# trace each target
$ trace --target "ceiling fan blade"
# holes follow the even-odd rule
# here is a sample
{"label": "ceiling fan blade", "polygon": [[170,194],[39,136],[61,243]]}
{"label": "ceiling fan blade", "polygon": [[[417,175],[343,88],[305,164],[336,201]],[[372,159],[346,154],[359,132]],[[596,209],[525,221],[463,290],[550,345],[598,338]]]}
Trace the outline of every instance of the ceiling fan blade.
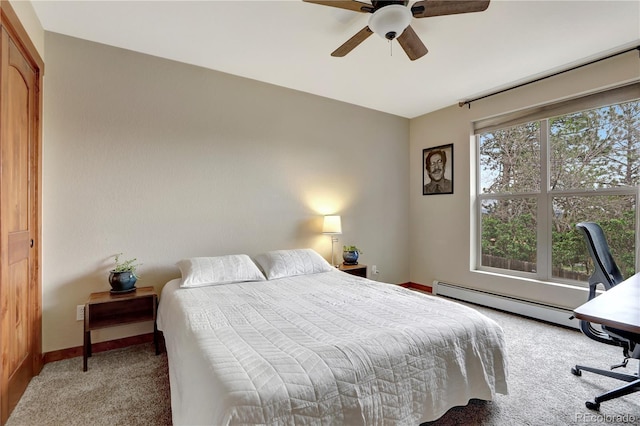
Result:
{"label": "ceiling fan blade", "polygon": [[367,13],[373,12],[374,8],[371,4],[359,2],[354,0],[302,0],[305,2],[328,6],[360,12]]}
{"label": "ceiling fan blade", "polygon": [[338,57],[343,57],[350,52],[356,47],[370,36],[373,32],[366,26],[333,52],[332,51],[331,56]]}
{"label": "ceiling fan blade", "polygon": [[485,11],[488,7],[490,2],[489,0],[423,0],[421,1],[417,1],[411,8],[412,13],[415,18],[420,18],[456,14]]}
{"label": "ceiling fan blade", "polygon": [[408,26],[402,34],[397,40],[408,56],[412,61],[420,58],[429,52],[426,47],[414,31],[411,26]]}

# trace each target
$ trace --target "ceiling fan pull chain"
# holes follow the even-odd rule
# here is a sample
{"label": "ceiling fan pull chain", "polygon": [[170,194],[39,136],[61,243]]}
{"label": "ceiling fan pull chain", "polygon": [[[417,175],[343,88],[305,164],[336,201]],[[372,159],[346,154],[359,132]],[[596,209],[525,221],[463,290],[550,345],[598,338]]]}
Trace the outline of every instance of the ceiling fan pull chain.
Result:
{"label": "ceiling fan pull chain", "polygon": [[390,55],[392,58],[393,54],[393,45],[392,40],[388,40],[389,45],[390,49]]}

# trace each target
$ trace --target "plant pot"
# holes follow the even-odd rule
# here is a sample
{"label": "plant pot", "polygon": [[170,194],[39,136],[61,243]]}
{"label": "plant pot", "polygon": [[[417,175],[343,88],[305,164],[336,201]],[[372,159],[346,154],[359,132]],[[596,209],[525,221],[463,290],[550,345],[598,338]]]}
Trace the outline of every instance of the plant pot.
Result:
{"label": "plant pot", "polygon": [[343,251],[343,256],[344,264],[347,265],[356,265],[358,264],[359,252],[357,251]]}
{"label": "plant pot", "polygon": [[137,280],[135,276],[131,271],[127,271],[121,272],[110,271],[109,282],[112,288],[111,293],[124,293],[136,290],[135,284]]}

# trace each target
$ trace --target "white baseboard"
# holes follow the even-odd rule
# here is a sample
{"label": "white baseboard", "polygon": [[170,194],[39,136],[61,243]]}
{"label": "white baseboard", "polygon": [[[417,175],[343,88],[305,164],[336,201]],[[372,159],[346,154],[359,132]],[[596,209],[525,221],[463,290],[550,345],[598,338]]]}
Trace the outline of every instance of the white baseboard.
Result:
{"label": "white baseboard", "polygon": [[436,280],[433,283],[433,294],[493,308],[529,317],[572,328],[579,329],[579,321],[569,319],[573,314],[571,310],[561,308],[544,304],[479,290],[442,282]]}

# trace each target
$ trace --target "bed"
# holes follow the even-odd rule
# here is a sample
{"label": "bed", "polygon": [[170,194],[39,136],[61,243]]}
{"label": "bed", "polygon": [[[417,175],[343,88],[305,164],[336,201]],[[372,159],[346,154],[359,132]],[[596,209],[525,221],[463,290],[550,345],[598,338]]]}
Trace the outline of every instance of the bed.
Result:
{"label": "bed", "polygon": [[177,425],[267,424],[272,425],[314,424],[376,425],[381,424],[413,425],[437,419],[452,407],[467,404],[470,399],[492,400],[496,393],[507,393],[506,347],[501,327],[491,319],[466,306],[390,284],[381,283],[347,274],[332,267],[312,249],[272,251],[252,259],[245,255],[186,259],[178,262],[183,277],[168,282],[162,290],[158,314],[158,327],[164,334],[168,357],[173,423]]}

